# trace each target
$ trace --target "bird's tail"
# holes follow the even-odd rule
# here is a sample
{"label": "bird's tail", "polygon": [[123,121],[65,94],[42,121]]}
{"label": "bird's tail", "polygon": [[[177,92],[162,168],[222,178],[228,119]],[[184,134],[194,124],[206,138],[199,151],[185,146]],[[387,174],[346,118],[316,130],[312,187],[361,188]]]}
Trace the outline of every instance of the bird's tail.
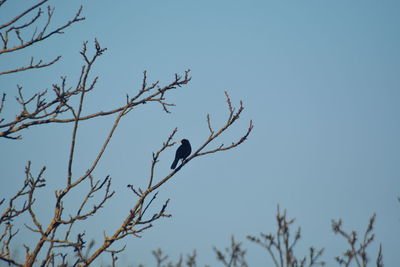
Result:
{"label": "bird's tail", "polygon": [[179,158],[175,158],[175,159],[171,166],[171,169],[175,169],[177,164],[179,160]]}

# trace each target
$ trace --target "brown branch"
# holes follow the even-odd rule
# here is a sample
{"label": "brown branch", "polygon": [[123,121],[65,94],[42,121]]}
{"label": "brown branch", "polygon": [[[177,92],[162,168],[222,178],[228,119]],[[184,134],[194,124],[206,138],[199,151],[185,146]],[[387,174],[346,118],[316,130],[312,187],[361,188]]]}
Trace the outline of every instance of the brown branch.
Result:
{"label": "brown branch", "polygon": [[[7,48],[7,42],[8,38],[7,36],[4,41],[3,37],[4,47],[1,51],[0,49],[0,54],[8,53],[23,49],[36,43],[44,40],[50,37],[55,34],[62,34],[64,29],[68,27],[74,23],[81,21],[85,19],[84,17],[80,17],[83,7],[81,6],[75,15],[73,19],[70,20],[63,25],[50,32],[46,34],[47,27],[50,23],[53,13],[54,9],[48,8],[48,19],[46,24],[37,37],[33,36],[31,40],[25,42],[20,36],[19,38],[22,43],[20,45],[9,48]],[[15,19],[1,26],[0,25],[0,29],[8,26],[15,22]],[[45,0],[33,7],[35,8],[48,0]],[[18,29],[16,31],[17,35],[19,35]],[[17,19],[18,19],[22,16],[18,16]],[[29,12],[34,9],[30,9]]]}
{"label": "brown branch", "polygon": [[[19,266],[23,265],[18,263],[11,258],[10,249],[10,244],[13,238],[19,231],[12,232],[12,224],[10,223],[15,217],[19,216],[25,212],[28,211],[37,229],[30,229],[37,232],[42,232],[41,226],[36,218],[36,216],[32,210],[32,206],[35,201],[33,195],[36,189],[45,186],[45,179],[43,178],[43,174],[45,170],[43,167],[35,179],[31,172],[31,164],[29,161],[25,171],[25,175],[26,175],[24,183],[21,189],[9,200],[9,204],[6,210],[2,214],[0,218],[0,225],[4,222],[6,222],[6,226],[4,231],[0,238],[3,244],[0,255],[0,259],[7,262]],[[14,206],[14,202],[22,197],[27,195],[28,196],[27,200],[23,204],[22,208],[17,208]]]}
{"label": "brown branch", "polygon": [[14,30],[19,36],[19,30],[26,28],[30,26],[39,19],[42,13],[41,9],[40,7],[36,15],[29,21],[20,25],[21,26],[12,26],[6,30],[6,32],[7,34]]}
{"label": "brown branch", "polygon": [[[69,160],[68,165],[68,174],[67,183],[69,187],[71,183],[72,173],[72,166],[74,154],[76,138],[79,120],[82,111],[85,93],[93,88],[95,83],[97,79],[95,79],[87,91],[86,89],[88,76],[93,65],[97,58],[103,54],[107,50],[101,48],[97,40],[95,40],[95,44],[96,52],[89,61],[86,54],[86,48],[87,42],[84,43],[81,53],[87,63],[87,67],[83,69],[85,71],[83,77],[81,76],[76,90],[81,92],[81,96],[79,101],[79,105],[77,115],[73,112],[75,119],[74,123],[74,127],[71,140],[72,140],[71,144]],[[81,82],[82,79],[82,84]]]}
{"label": "brown branch", "polygon": [[[9,26],[14,23],[20,19],[24,16],[43,4],[49,0],[44,0],[31,7],[25,11],[21,13],[14,18],[8,22],[0,26],[0,29],[2,29]],[[2,4],[6,1],[4,1],[0,4]]]}
{"label": "brown branch", "polygon": [[93,163],[91,167],[86,173],[86,174],[77,179],[75,182],[72,182],[63,190],[56,192],[56,205],[54,218],[46,230],[37,244],[33,252],[29,256],[27,263],[29,267],[34,263],[36,258],[42,247],[47,240],[48,235],[55,229],[57,228],[59,224],[65,222],[61,219],[62,209],[63,211],[62,204],[62,199],[70,190],[78,185],[83,181],[90,175],[97,165],[103,154],[114,132],[118,125],[121,118],[124,114],[125,110],[120,112],[117,118],[115,119],[114,124],[101,150]]}
{"label": "brown branch", "polygon": [[[93,186],[93,183],[90,189],[90,190],[87,194],[80,206],[76,215],[75,216],[71,216],[69,220],[63,220],[61,219],[57,221],[61,224],[69,224],[70,226],[69,230],[67,231],[66,238],[67,239],[72,227],[73,223],[78,220],[85,220],[89,217],[94,215],[99,209],[103,208],[104,205],[106,201],[112,197],[115,193],[115,191],[110,192],[111,184],[111,179],[108,175],[100,185],[98,180]],[[94,194],[95,193],[102,188],[107,183],[104,196],[101,201],[97,204],[93,206],[91,210],[87,212],[82,214],[82,211],[85,206],[90,198],[92,198]],[[90,180],[92,181],[92,177],[90,177],[91,179]]]}
{"label": "brown branch", "polygon": [[254,127],[252,120],[251,120],[248,128],[245,134],[237,141],[228,146],[224,146],[223,144],[218,147],[214,149],[202,152],[205,147],[210,143],[217,138],[234,123],[240,116],[244,109],[241,100],[240,105],[238,111],[235,112],[235,108],[232,107],[231,100],[227,92],[225,92],[229,112],[228,119],[225,125],[223,126],[215,134],[213,129],[211,128],[210,117],[211,116],[207,115],[207,122],[210,133],[210,135],[204,143],[190,156],[179,166],[178,165],[177,170],[178,170],[191,160],[197,157],[202,156],[213,153],[229,150],[234,148],[243,143],[247,139]]}
{"label": "brown branch", "polygon": [[7,223],[2,235],[1,236],[0,240],[2,244],[0,255],[0,260],[7,262],[9,265],[12,264],[16,266],[23,266],[23,265],[15,261],[11,256],[10,245],[13,238],[18,232],[18,230],[14,232],[13,233],[12,227],[13,229],[13,225],[9,223]]}
{"label": "brown branch", "polygon": [[[54,248],[54,242],[50,242],[49,248],[48,248],[46,256],[42,262],[41,266],[50,266],[45,264],[48,263],[53,262],[54,265],[54,261],[55,253],[52,253],[52,252]],[[51,240],[55,239],[56,231],[57,233],[56,228],[52,233],[50,237]]]}
{"label": "brown branch", "polygon": [[[85,116],[77,116],[73,113],[73,109],[68,103],[70,98],[81,93],[79,86],[74,90],[69,90],[65,91],[65,78],[62,78],[62,85],[53,85],[53,91],[56,95],[54,99],[48,102],[42,100],[41,105],[34,106],[34,111],[27,113],[27,102],[21,103],[22,107],[21,115],[16,116],[15,120],[4,124],[0,124],[0,128],[8,128],[5,130],[0,132],[0,137],[15,139],[20,139],[20,136],[14,137],[11,135],[29,127],[34,126],[51,123],[65,123],[76,122],[77,118],[81,121],[103,116],[111,115],[126,110],[123,112],[127,113],[131,111],[133,107],[150,102],[158,102],[163,106],[170,105],[164,101],[166,92],[180,86],[187,84],[191,79],[189,76],[189,70],[185,72],[184,78],[178,75],[175,76],[176,79],[172,82],[165,86],[156,88],[158,85],[158,81],[152,84],[151,86],[143,88],[137,93],[135,97],[129,98],[129,96],[126,105],[117,108],[106,112],[101,111]],[[57,117],[69,109],[73,114],[73,118],[63,119],[58,119]],[[80,81],[78,83],[80,86],[82,78],[88,76],[90,72],[90,69],[82,68]],[[95,81],[86,90],[86,92],[93,89]],[[35,94],[32,98],[38,98],[39,94]],[[142,95],[146,93],[152,93],[146,96]],[[87,58],[85,53],[82,54],[86,57],[85,62]],[[43,97],[45,91],[40,95]],[[47,111],[52,108],[54,110]]]}
{"label": "brown branch", "polygon": [[0,76],[2,75],[29,70],[34,69],[38,69],[47,67],[52,65],[58,61],[61,57],[60,55],[53,60],[44,64],[41,59],[38,63],[33,63],[33,57],[32,57],[29,65],[27,66],[1,72],[0,71]]}
{"label": "brown branch", "polygon": [[159,158],[160,154],[167,148],[173,146],[174,143],[171,143],[172,140],[177,131],[177,128],[175,128],[169,136],[166,142],[164,142],[162,148],[155,153],[153,153],[153,156],[151,168],[149,182],[148,188],[151,188],[154,176],[154,170]]}
{"label": "brown branch", "polygon": [[[63,211],[62,202],[63,198],[70,190],[78,185],[88,177],[90,176],[93,171],[96,167],[104,152],[109,143],[114,132],[117,127],[122,116],[126,115],[126,109],[130,106],[128,105],[120,112],[115,120],[111,130],[100,151],[96,158],[87,172],[82,176],[76,180],[70,183],[68,183],[65,189],[60,191],[56,192],[56,205],[54,218],[40,239],[36,246],[34,250],[29,256],[27,262],[28,266],[32,265],[36,258],[44,243],[48,241],[48,237],[50,233],[56,229],[60,224],[70,223],[75,220],[66,221],[61,219],[62,209]],[[78,217],[79,220],[83,217]]]}
{"label": "brown branch", "polygon": [[[64,248],[73,247],[75,252],[77,253],[77,262],[72,266],[76,266],[80,262],[84,261],[87,256],[83,256],[82,250],[86,242],[83,240],[84,236],[84,233],[78,235],[77,241],[70,241],[69,237],[71,233],[72,228],[75,222],[79,220],[86,220],[89,216],[93,216],[104,204],[115,192],[110,192],[111,180],[108,175],[103,181],[97,180],[99,181],[94,182],[92,176],[89,176],[90,187],[89,191],[84,198],[75,216],[70,216],[70,220],[58,220],[58,223],[61,224],[69,225],[67,230],[63,239],[55,239],[55,233],[58,228],[54,229],[50,238],[45,238],[45,242],[51,243],[48,249],[46,258],[42,262],[42,266],[47,266],[46,263],[49,263],[50,259],[54,261],[54,252],[52,255],[52,250],[55,248]],[[88,202],[89,199],[93,197],[95,193],[102,189],[102,188],[106,187],[104,197],[99,203],[95,204],[91,210],[87,212],[83,213],[84,208]],[[94,243],[92,240],[89,245],[89,250],[93,247]]]}
{"label": "brown branch", "polygon": [[[44,187],[45,185],[45,179],[41,178],[46,168],[42,168],[42,169],[37,177],[33,178],[31,171],[31,162],[29,161],[27,166],[25,170],[26,177],[23,185],[19,191],[9,200],[9,204],[6,210],[1,214],[0,221],[0,225],[5,222],[9,222],[14,218],[20,215],[31,208],[31,207],[35,201],[32,196],[33,196],[34,192],[37,188]],[[18,208],[15,207],[14,202],[26,195],[28,195],[28,199],[24,203],[22,207]]]}

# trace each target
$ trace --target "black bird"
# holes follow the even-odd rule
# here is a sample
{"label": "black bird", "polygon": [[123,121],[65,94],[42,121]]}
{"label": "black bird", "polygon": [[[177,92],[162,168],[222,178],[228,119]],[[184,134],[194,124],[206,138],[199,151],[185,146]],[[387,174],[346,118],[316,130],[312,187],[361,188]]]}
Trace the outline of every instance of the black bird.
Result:
{"label": "black bird", "polygon": [[176,166],[179,160],[182,159],[182,163],[191,153],[191,147],[190,142],[186,139],[182,139],[181,142],[182,143],[178,148],[176,152],[175,158],[171,166],[171,169],[175,169]]}

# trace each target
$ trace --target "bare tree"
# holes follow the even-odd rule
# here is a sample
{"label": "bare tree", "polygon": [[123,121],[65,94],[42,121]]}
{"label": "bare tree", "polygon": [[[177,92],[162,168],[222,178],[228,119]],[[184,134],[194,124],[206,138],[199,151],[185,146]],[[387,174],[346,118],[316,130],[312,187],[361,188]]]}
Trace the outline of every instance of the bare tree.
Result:
{"label": "bare tree", "polygon": [[[276,218],[277,226],[277,230],[275,234],[265,234],[261,233],[260,237],[248,236],[249,240],[265,248],[277,267],[318,266],[324,266],[327,262],[319,260],[323,256],[324,249],[317,250],[310,246],[308,257],[298,258],[294,253],[294,249],[301,237],[301,229],[299,227],[292,238],[291,228],[295,220],[286,218],[286,210],[282,213],[278,205]],[[332,229],[334,233],[339,235],[345,239],[350,248],[345,251],[342,256],[335,257],[336,262],[341,266],[349,267],[355,264],[359,267],[367,267],[370,262],[370,257],[367,249],[373,241],[375,237],[373,230],[376,216],[374,214],[370,219],[367,228],[360,240],[356,231],[346,232],[342,227],[342,220],[332,220]],[[382,246],[380,245],[374,265],[378,267],[383,267],[383,263]]]}
{"label": "bare tree", "polygon": [[[373,231],[376,215],[374,214],[370,219],[367,228],[364,233],[360,240],[356,231],[346,232],[342,227],[342,221],[340,218],[338,221],[332,220],[332,229],[334,233],[339,235],[345,239],[350,248],[345,251],[342,256],[335,257],[335,260],[341,265],[348,267],[351,263],[355,263],[359,267],[366,267],[370,261],[367,250],[369,246],[373,241],[375,237]],[[375,263],[377,267],[383,267],[383,263],[382,246],[380,245]]]}
{"label": "bare tree", "polygon": [[[87,243],[85,232],[76,225],[94,215],[106,205],[107,201],[116,194],[112,189],[112,180],[110,174],[102,178],[94,178],[94,173],[122,119],[141,105],[156,103],[160,105],[163,111],[168,113],[174,104],[168,101],[168,97],[172,90],[187,85],[191,79],[189,69],[181,75],[175,74],[171,82],[163,84],[158,81],[148,82],[147,71],[144,72],[142,86],[131,96],[127,95],[120,106],[86,115],[82,113],[87,95],[94,93],[98,77],[89,79],[93,66],[106,51],[96,39],[93,50],[89,48],[88,42],[84,42],[80,53],[83,61],[79,77],[72,87],[64,76],[58,84],[52,84],[52,91],[45,90],[26,96],[22,87],[18,86],[17,99],[21,109],[16,113],[15,118],[0,119],[0,137],[16,140],[23,138],[19,133],[29,127],[54,123],[61,124],[69,123],[73,124],[65,180],[65,186],[56,190],[53,200],[53,213],[49,222],[37,216],[35,197],[37,190],[47,190],[45,176],[47,167],[43,167],[36,175],[32,170],[33,162],[28,162],[25,171],[25,179],[19,191],[8,200],[0,200],[1,215],[0,220],[1,233],[0,238],[1,245],[0,260],[14,266],[31,266],[39,264],[41,266],[89,266],[101,255],[108,252],[111,256],[113,266],[118,259],[117,254],[124,250],[124,246],[114,247],[127,237],[139,237],[159,219],[171,216],[167,213],[168,199],[156,214],[149,214],[149,207],[153,205],[159,190],[184,167],[196,158],[235,148],[246,140],[253,128],[252,121],[243,136],[227,145],[222,144],[213,148],[209,148],[212,143],[238,120],[244,109],[241,101],[237,108],[232,104],[229,94],[225,92],[227,107],[227,121],[219,127],[213,128],[211,124],[211,116],[207,115],[204,126],[210,131],[202,144],[193,150],[194,152],[175,169],[158,178],[155,174],[160,155],[173,146],[177,128],[172,131],[161,144],[159,150],[153,153],[147,182],[143,185],[127,185],[132,192],[133,205],[126,212],[125,218],[120,218],[120,224],[109,237],[105,234],[101,241]],[[0,55],[20,50],[43,41],[58,34],[76,22],[83,20],[81,16],[82,6],[73,18],[61,26],[49,30],[54,11],[54,7],[47,7],[47,19],[44,27],[29,38],[25,37],[23,31],[33,27],[37,21],[43,17],[42,7],[48,0],[44,0],[18,14],[14,18],[0,26],[3,48]],[[82,121],[95,119],[102,116],[115,116],[107,135],[92,162],[83,173],[75,172],[74,168],[76,149],[79,143],[78,132]],[[30,225],[24,225],[39,238],[33,245],[25,245],[25,260],[15,259],[11,253],[13,246],[13,239],[18,233],[19,229],[15,229],[15,221],[25,214],[30,218]],[[78,189],[83,192],[85,184],[90,188],[81,198],[80,204],[76,206],[73,214],[67,214],[64,210],[67,196]],[[47,67],[58,61],[59,57],[47,63],[30,61],[28,65],[8,70],[1,71],[0,75]],[[0,115],[6,103],[6,93],[2,93]],[[195,255],[188,259],[187,266],[195,266]],[[101,193],[99,200],[93,204],[90,200]],[[4,0],[0,2],[0,8],[8,2]],[[11,41],[11,35],[17,39]]]}
{"label": "bare tree", "polygon": [[246,252],[246,250],[242,249],[242,243],[237,243],[232,235],[231,239],[231,243],[230,247],[226,248],[225,247],[225,252],[217,249],[215,246],[213,249],[217,256],[217,260],[222,263],[225,267],[249,267],[245,258]]}
{"label": "bare tree", "polygon": [[288,219],[286,213],[286,209],[282,214],[278,205],[277,215],[276,216],[277,229],[275,234],[265,234],[261,233],[260,237],[250,236],[247,237],[249,240],[265,248],[272,259],[276,267],[289,267],[322,266],[326,265],[324,261],[320,261],[320,257],[322,256],[324,249],[317,250],[311,246],[309,249],[309,255],[299,258],[294,254],[294,249],[301,236],[301,228],[299,227],[292,238],[291,227],[296,219]]}
{"label": "bare tree", "polygon": [[[282,212],[278,205],[276,217],[277,228],[275,234],[265,234],[261,233],[259,237],[253,236],[246,236],[249,241],[265,248],[276,267],[287,267],[324,266],[328,264],[320,259],[323,255],[324,249],[317,250],[311,246],[309,249],[309,255],[302,257],[297,257],[294,252],[299,240],[301,239],[301,229],[298,227],[293,236],[293,225],[296,220],[287,218],[286,209]],[[371,261],[371,253],[367,250],[374,240],[375,236],[373,230],[376,217],[375,214],[370,218],[367,228],[360,239],[356,231],[346,232],[342,227],[342,220],[332,221],[332,228],[333,232],[344,238],[349,248],[340,256],[335,257],[335,262],[340,266],[350,266],[365,267],[370,266],[383,267],[383,260],[382,247],[381,243],[375,261]],[[237,242],[232,235],[230,246],[222,250],[212,247],[216,254],[218,262],[227,267],[245,267],[249,266],[246,259],[246,254],[248,250],[243,248],[243,243]],[[165,264],[169,258],[160,248],[152,252],[157,262],[157,266],[164,267],[179,267],[184,265],[182,255],[179,261],[175,264],[171,261]],[[195,265],[189,265],[189,262],[196,262],[198,255],[194,252],[191,258],[188,254],[187,262],[187,266],[197,266]]]}
{"label": "bare tree", "polygon": [[[152,251],[153,256],[156,261],[156,266],[159,267],[185,267],[183,266],[190,267],[196,267],[197,265],[197,254],[195,249],[191,254],[187,254],[185,260],[184,259],[184,258],[181,253],[178,261],[177,262],[171,261],[173,260],[167,261],[170,257],[163,252],[160,248],[157,249]],[[139,267],[143,266],[144,265],[139,265]]]}

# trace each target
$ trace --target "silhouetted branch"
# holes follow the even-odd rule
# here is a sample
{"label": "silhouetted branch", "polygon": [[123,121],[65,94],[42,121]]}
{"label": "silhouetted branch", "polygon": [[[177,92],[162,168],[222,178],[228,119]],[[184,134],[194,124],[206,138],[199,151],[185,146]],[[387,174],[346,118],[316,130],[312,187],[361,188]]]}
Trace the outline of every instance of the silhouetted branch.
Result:
{"label": "silhouetted branch", "polygon": [[188,267],[196,267],[196,263],[197,255],[196,250],[193,250],[192,254],[189,254],[187,255],[186,264]]}
{"label": "silhouetted branch", "polygon": [[[2,112],[4,105],[6,94],[4,93],[3,92],[0,104],[0,114]],[[2,121],[4,120],[0,120],[0,124]]]}
{"label": "silhouetted branch", "polygon": [[161,249],[159,247],[159,249],[152,251],[152,253],[155,258],[157,262],[157,267],[161,267],[162,266],[161,264],[168,259],[168,255],[163,255],[163,253]]}
{"label": "silhouetted branch", "polygon": [[376,261],[376,266],[378,267],[382,267],[384,266],[383,261],[382,246],[380,243],[378,254]]}

